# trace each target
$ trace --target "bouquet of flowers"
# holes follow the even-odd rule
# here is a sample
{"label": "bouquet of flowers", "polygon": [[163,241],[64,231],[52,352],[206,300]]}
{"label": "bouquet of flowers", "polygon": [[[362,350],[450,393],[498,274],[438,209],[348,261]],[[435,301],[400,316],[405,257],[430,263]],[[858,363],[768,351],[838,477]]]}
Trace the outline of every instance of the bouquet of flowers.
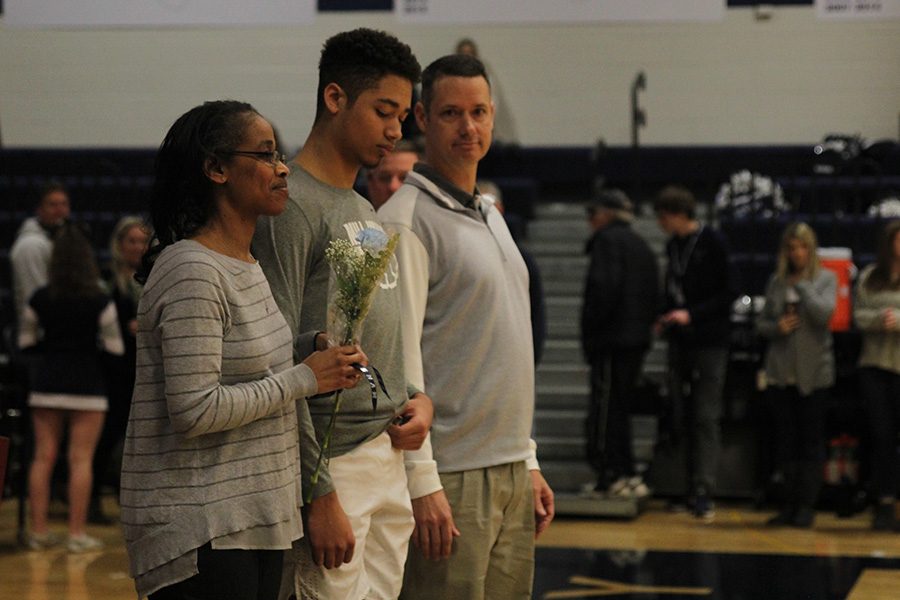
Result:
{"label": "bouquet of flowers", "polygon": [[[324,253],[334,275],[328,314],[328,334],[331,342],[340,345],[358,344],[363,324],[379,281],[383,278],[394,252],[399,235],[389,236],[379,229],[365,228],[356,235],[355,242],[344,239],[333,239]],[[310,496],[317,482],[321,467],[329,451],[331,438],[341,403],[341,389],[335,393],[331,417],[320,450],[315,470],[311,479],[312,486],[308,492]],[[366,377],[372,390],[373,411],[377,405],[377,394],[374,380],[369,369],[361,365],[353,364]],[[371,367],[377,376],[383,390],[387,393],[378,371]]]}
{"label": "bouquet of flowers", "polygon": [[335,343],[342,345],[358,343],[362,324],[368,312],[377,285],[384,275],[397,243],[398,235],[390,236],[379,230],[365,227],[356,237],[356,244],[346,239],[332,240],[325,252],[326,259],[335,274],[333,296],[329,306],[329,335]]}

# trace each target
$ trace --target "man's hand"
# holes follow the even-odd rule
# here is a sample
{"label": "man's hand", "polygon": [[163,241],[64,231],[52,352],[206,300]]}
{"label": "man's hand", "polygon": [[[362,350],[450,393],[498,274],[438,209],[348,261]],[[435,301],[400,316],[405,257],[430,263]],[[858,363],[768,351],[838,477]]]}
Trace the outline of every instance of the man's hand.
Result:
{"label": "man's hand", "polygon": [[412,504],[415,521],[415,527],[411,537],[415,547],[421,551],[427,560],[439,560],[449,558],[452,547],[452,539],[461,535],[454,523],[449,503],[443,490],[439,490],[431,494],[413,499]]}
{"label": "man's hand", "polygon": [[402,423],[389,426],[387,432],[391,439],[392,447],[403,450],[418,450],[422,445],[430,429],[433,417],[433,407],[431,399],[423,393],[416,393],[407,403],[403,413],[401,413]]}
{"label": "man's hand", "polygon": [[540,470],[531,470],[530,472],[534,497],[535,523],[535,539],[549,526],[555,515],[554,500],[554,495],[552,490],[547,483]]}
{"label": "man's hand", "polygon": [[337,493],[333,491],[313,500],[304,507],[306,519],[306,533],[308,537],[313,559],[316,565],[323,566],[327,569],[336,568],[352,559],[355,546],[355,537],[348,518],[343,510],[337,497]]}
{"label": "man's hand", "polygon": [[898,328],[898,323],[896,318],[892,309],[889,308],[884,310],[883,315],[883,323],[885,330],[891,331]]}

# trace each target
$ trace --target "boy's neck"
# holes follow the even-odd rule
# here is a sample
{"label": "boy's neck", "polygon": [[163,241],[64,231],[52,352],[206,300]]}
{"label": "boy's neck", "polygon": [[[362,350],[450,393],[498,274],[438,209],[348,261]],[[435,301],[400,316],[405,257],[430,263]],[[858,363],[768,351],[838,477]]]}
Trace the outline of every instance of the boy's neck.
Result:
{"label": "boy's neck", "polygon": [[327,128],[316,124],[310,133],[305,143],[293,161],[317,179],[336,188],[351,189],[354,184],[361,165],[354,161],[348,159],[340,152],[339,147],[330,137]]}

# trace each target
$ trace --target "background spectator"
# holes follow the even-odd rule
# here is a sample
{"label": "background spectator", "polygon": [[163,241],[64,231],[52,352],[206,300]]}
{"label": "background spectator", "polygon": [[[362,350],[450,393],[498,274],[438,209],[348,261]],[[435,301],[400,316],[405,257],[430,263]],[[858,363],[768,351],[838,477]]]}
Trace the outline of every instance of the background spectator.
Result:
{"label": "background spectator", "polygon": [[[715,485],[720,445],[720,422],[723,390],[728,360],[731,306],[736,294],[733,290],[733,279],[728,250],[724,240],[718,232],[700,223],[695,216],[696,202],[692,193],[684,187],[670,186],[662,190],[653,204],[660,227],[672,236],[665,247],[668,258],[665,280],[664,310],[658,321],[658,328],[666,334],[669,345],[669,398],[672,408],[671,425],[677,433],[687,423],[687,477],[690,488],[688,504],[695,516],[707,520],[714,518],[714,508],[711,498]],[[690,390],[689,396],[682,394],[686,387]]]}
{"label": "background spectator", "polygon": [[476,186],[483,197],[493,198],[495,208],[501,213],[527,267],[529,278],[529,293],[531,312],[531,324],[534,354],[534,365],[540,363],[543,353],[547,332],[545,299],[540,271],[536,260],[529,250],[523,246],[522,239],[527,225],[519,215],[508,213],[503,202],[502,193],[498,186],[489,180],[479,180]]}
{"label": "background spectator", "polygon": [[584,355],[591,367],[591,398],[586,424],[588,461],[599,475],[594,490],[611,497],[646,496],[649,492],[641,477],[634,474],[629,406],[648,349],[652,340],[652,328],[657,315],[659,286],[656,256],[645,240],[630,227],[634,217],[632,203],[620,190],[603,190],[589,207],[588,214],[593,233],[587,244],[587,252],[590,258],[581,317],[581,339]]}
{"label": "background spectator", "polygon": [[10,251],[10,259],[12,266],[16,315],[20,319],[34,291],[47,283],[49,266],[54,234],[70,215],[70,202],[65,187],[60,182],[52,181],[42,187],[39,194],[34,217],[27,218],[18,231],[16,239]]}
{"label": "background spectator", "polygon": [[35,455],[29,471],[29,503],[31,519],[30,547],[35,550],[51,546],[59,541],[48,529],[47,519],[50,495],[50,479],[64,433],[68,430],[68,471],[69,535],[67,546],[71,553],[96,549],[103,544],[86,533],[85,528],[92,477],[91,463],[108,405],[101,352],[122,355],[123,347],[114,304],[101,288],[99,272],[89,240],[76,225],[66,225],[57,234],[51,255],[48,285],[37,290],[23,313],[19,336],[19,346],[36,354],[28,403],[32,410],[35,445]]}
{"label": "background spectator", "polygon": [[865,403],[869,428],[872,463],[871,471],[872,491],[876,499],[875,512],[872,525],[874,530],[890,530],[894,527],[897,490],[897,437],[900,430],[900,219],[887,224],[882,233],[876,262],[863,270],[857,283],[854,313],[856,323],[863,333],[862,353],[859,360],[861,389]]}
{"label": "background spectator", "polygon": [[484,64],[491,90],[491,96],[495,109],[495,115],[492,135],[494,144],[519,144],[519,139],[515,119],[502,91],[499,79],[487,63],[481,58],[478,47],[472,38],[462,38],[457,43],[455,52],[477,58]]}
{"label": "background spectator", "polygon": [[836,305],[837,279],[834,273],[821,267],[817,254],[817,238],[811,227],[804,223],[794,223],[784,230],[777,260],[777,269],[768,282],[764,308],[757,322],[758,332],[769,341],[765,362],[765,371],[771,408],[775,425],[775,465],[783,471],[785,483],[785,499],[781,510],[767,522],[771,525],[790,525],[806,528],[812,525],[815,514],[814,508],[822,482],[824,451],[825,416],[827,405],[827,390],[834,384],[835,372],[832,335],[828,324]]}
{"label": "background spectator", "polygon": [[395,193],[403,183],[407,174],[419,159],[420,151],[414,142],[402,139],[394,145],[394,151],[382,157],[377,166],[366,169],[367,197],[376,211]]}
{"label": "background spectator", "polygon": [[136,352],[137,308],[143,286],[134,279],[149,241],[147,226],[141,217],[127,216],[120,219],[113,230],[110,241],[111,277],[108,286],[117,311],[118,321],[124,344],[124,354],[113,362],[113,368],[108,370],[108,386],[109,408],[93,463],[94,480],[88,517],[89,522],[103,524],[111,521],[104,515],[100,499],[103,484],[112,483],[118,492],[119,473],[121,469],[122,447],[134,387]]}

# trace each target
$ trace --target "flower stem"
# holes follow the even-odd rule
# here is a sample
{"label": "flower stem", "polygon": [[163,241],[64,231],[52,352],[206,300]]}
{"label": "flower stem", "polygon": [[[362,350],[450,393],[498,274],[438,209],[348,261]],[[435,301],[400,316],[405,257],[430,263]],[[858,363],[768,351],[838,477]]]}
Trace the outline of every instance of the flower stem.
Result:
{"label": "flower stem", "polygon": [[307,503],[311,501],[313,491],[316,487],[325,457],[329,453],[331,440],[342,398],[342,390],[338,390],[335,394],[334,404],[327,429],[319,453],[315,469],[310,481],[310,489],[307,491],[306,498]]}
{"label": "flower stem", "polygon": [[[306,492],[305,502],[309,503],[312,499],[313,492],[316,487],[325,457],[329,454],[331,438],[336,424],[337,417],[342,399],[342,390],[338,389],[335,394],[334,402],[330,418],[317,460],[316,466],[310,481],[310,488]],[[343,338],[342,345],[348,345],[353,343],[353,331],[355,327],[348,323]]]}

